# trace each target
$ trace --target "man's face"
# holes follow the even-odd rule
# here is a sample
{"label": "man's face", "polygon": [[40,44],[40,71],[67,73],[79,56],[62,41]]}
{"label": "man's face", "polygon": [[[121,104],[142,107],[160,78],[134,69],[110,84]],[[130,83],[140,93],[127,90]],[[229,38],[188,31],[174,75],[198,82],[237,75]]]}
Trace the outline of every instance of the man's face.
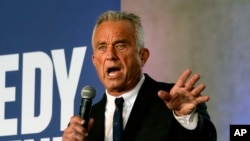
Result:
{"label": "man's face", "polygon": [[129,21],[123,20],[121,21],[106,21],[97,27],[94,33],[93,38],[92,44],[93,48],[93,53],[92,60],[101,81],[110,94],[117,96],[134,88],[139,81],[142,73],[142,65],[145,61],[141,55],[144,49],[138,50],[136,46],[135,28]]}

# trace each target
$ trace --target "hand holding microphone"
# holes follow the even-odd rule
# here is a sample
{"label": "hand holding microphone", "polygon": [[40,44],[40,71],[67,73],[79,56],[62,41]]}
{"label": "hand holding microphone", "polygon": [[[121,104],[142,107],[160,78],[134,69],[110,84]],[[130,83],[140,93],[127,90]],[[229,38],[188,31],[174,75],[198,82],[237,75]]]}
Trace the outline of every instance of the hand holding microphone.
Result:
{"label": "hand holding microphone", "polygon": [[96,95],[96,91],[95,88],[94,88],[90,86],[86,86],[82,89],[81,93],[81,97],[82,96],[80,108],[79,112],[79,116],[83,119],[85,120],[85,122],[83,126],[87,129],[88,128],[88,124],[91,108],[92,104],[92,100],[95,96]]}
{"label": "hand holding microphone", "polygon": [[[65,129],[63,134],[62,141],[76,140],[77,141],[85,141],[87,136],[88,136],[88,126],[90,115],[91,108],[92,104],[92,100],[95,96],[97,94],[95,94],[96,92],[94,88],[90,86],[84,86],[86,87],[82,88],[81,95],[82,96],[81,101],[79,113],[79,116],[73,116],[71,117],[69,126]],[[93,122],[92,123],[93,125]]]}

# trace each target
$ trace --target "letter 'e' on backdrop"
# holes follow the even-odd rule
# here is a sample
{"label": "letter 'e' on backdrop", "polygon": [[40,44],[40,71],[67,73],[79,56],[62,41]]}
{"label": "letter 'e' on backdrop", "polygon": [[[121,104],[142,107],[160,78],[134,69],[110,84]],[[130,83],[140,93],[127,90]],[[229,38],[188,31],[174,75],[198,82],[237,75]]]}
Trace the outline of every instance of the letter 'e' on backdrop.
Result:
{"label": "letter 'e' on backdrop", "polygon": [[95,87],[97,91],[97,97],[94,99],[94,103],[98,101],[102,95],[104,90],[97,76],[91,61],[92,50],[91,49],[91,37],[93,27],[98,16],[105,11],[110,10],[120,10],[120,0],[93,0],[89,1],[79,0],[45,0],[41,1],[25,0],[1,0],[0,3],[0,140],[48,141],[57,141],[61,140],[61,136],[68,123],[71,116],[78,114],[80,102],[80,90],[86,85],[91,85]]}

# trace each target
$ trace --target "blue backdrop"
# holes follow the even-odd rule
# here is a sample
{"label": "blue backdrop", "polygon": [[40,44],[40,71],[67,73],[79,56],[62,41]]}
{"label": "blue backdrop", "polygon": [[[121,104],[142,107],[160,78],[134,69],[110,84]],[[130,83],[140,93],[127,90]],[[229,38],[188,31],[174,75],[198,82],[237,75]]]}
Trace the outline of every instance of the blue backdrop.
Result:
{"label": "blue backdrop", "polygon": [[70,117],[74,114],[78,114],[81,96],[80,93],[83,86],[87,85],[91,85],[95,87],[97,91],[97,96],[94,100],[94,103],[98,101],[103,94],[103,88],[97,77],[96,72],[92,64],[91,59],[92,52],[91,47],[91,37],[92,31],[95,21],[100,14],[107,10],[120,10],[120,0],[105,0],[101,1],[93,0],[89,1],[79,0],[45,0],[41,1],[27,0],[1,0],[0,3],[0,140],[24,140],[28,141],[37,140],[47,141],[54,140],[61,140],[62,131],[66,128]]}

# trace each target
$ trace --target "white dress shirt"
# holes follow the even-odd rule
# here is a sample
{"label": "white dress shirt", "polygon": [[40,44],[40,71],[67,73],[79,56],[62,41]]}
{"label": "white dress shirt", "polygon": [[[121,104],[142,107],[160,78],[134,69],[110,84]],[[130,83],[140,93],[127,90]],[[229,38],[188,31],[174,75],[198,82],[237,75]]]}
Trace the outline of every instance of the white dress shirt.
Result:
{"label": "white dress shirt", "polygon": [[[105,141],[113,141],[113,117],[115,109],[115,105],[114,101],[116,97],[109,95],[106,89],[107,103],[105,109]],[[145,77],[146,76],[142,75],[141,79],[135,88],[134,88],[128,92],[123,94],[122,97],[124,98],[123,111],[123,128],[125,127],[132,109],[133,105],[138,94],[138,92],[142,85],[145,79]],[[198,121],[198,114],[195,112],[191,113],[190,115],[182,116],[176,116],[173,111],[174,116],[181,125],[185,128],[191,130],[195,129],[197,125]]]}

